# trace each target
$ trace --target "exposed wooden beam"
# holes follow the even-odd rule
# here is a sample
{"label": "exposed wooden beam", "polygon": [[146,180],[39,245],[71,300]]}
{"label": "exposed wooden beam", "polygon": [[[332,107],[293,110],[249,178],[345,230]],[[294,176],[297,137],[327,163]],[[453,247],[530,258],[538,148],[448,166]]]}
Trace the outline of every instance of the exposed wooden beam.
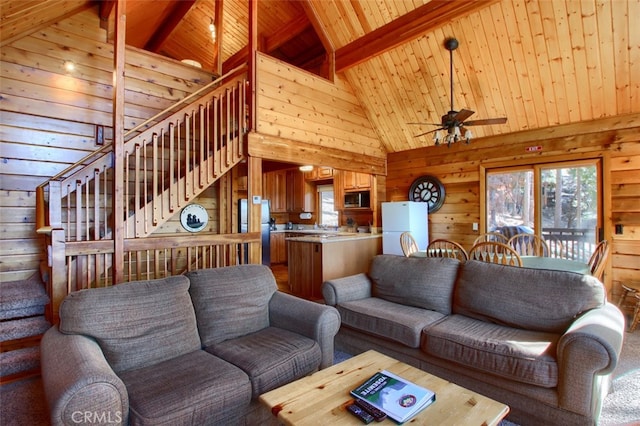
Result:
{"label": "exposed wooden beam", "polygon": [[153,52],[157,53],[162,45],[181,21],[195,3],[195,0],[183,0],[175,3],[175,4],[172,10],[158,27],[157,32],[156,30],[145,45],[144,49]]}
{"label": "exposed wooden beam", "polygon": [[320,166],[328,166],[338,169],[378,175],[386,175],[386,157],[377,157],[361,153],[357,153],[319,145],[251,132],[249,136],[249,155],[254,157],[297,164],[310,164]]}
{"label": "exposed wooden beam", "polygon": [[266,53],[276,50],[287,42],[300,34],[311,25],[306,15],[305,14],[301,14],[288,22],[275,33],[266,39],[265,46]]}
{"label": "exposed wooden beam", "polygon": [[125,126],[124,122],[125,112],[125,66],[126,60],[125,56],[126,48],[126,0],[117,0],[115,11],[115,34],[113,64],[114,69],[113,88],[113,117],[112,121],[113,133],[113,161],[114,167],[112,186],[112,224],[114,248],[112,271],[113,284],[121,283],[124,279],[124,246],[125,228],[123,211],[125,213],[124,194],[124,140]]}
{"label": "exposed wooden beam", "polygon": [[100,2],[99,11],[100,27],[108,31],[108,23],[110,15],[115,5],[115,0],[102,0]]}
{"label": "exposed wooden beam", "polygon": [[213,55],[214,72],[218,75],[222,75],[222,62],[221,47],[223,43],[224,25],[223,12],[224,0],[215,0],[214,9],[214,23],[216,30],[216,38],[214,50]]}
{"label": "exposed wooden beam", "polygon": [[311,23],[324,48],[326,53],[327,75],[329,80],[333,81],[335,73],[335,48],[333,43],[330,39],[325,28],[322,24],[314,7],[308,0],[301,1],[301,3],[307,17]]}
{"label": "exposed wooden beam", "polygon": [[336,72],[341,72],[414,39],[460,17],[488,6],[498,0],[434,0],[369,33],[340,48],[336,52]]}

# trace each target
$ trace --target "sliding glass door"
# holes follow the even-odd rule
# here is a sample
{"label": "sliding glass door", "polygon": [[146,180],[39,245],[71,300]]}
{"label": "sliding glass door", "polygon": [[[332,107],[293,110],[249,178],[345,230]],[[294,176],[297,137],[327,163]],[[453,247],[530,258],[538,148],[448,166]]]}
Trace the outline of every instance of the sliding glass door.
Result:
{"label": "sliding glass door", "polygon": [[486,210],[486,230],[500,232],[510,237],[518,233],[532,233],[543,237],[549,244],[553,256],[578,260],[586,262],[600,239],[598,232],[601,226],[600,162],[596,160],[576,162],[531,165],[519,167],[487,169],[485,202]]}

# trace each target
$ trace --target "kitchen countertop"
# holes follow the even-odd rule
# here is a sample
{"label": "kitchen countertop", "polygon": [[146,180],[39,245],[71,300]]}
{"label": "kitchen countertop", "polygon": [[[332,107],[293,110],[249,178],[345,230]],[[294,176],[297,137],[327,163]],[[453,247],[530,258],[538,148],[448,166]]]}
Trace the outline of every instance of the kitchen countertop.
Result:
{"label": "kitchen countertop", "polygon": [[364,239],[381,238],[381,234],[364,233],[332,232],[328,232],[318,235],[317,229],[315,232],[316,235],[304,235],[286,238],[287,241],[305,242],[314,243],[323,243],[321,244],[329,243],[349,241]]}

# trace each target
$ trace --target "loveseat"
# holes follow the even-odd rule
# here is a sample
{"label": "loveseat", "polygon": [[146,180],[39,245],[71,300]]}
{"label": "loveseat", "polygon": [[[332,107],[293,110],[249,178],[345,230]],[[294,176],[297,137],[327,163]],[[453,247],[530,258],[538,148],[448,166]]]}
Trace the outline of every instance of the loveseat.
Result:
{"label": "loveseat", "polygon": [[333,342],[341,321],[336,309],[279,292],[270,269],[262,265],[240,265],[229,267],[200,270],[163,279],[125,283],[114,286],[73,292],[66,297],[60,307],[60,323],[45,333],[41,346],[42,379],[53,425],[104,424],[159,425],[195,425],[264,424],[274,417],[256,401],[260,394],[333,364]]}
{"label": "loveseat", "polygon": [[447,258],[409,258],[391,255],[378,255],[373,259],[368,273],[326,281],[322,287],[324,302],[338,309],[342,322],[335,341],[336,349],[352,354],[374,349],[440,377],[509,405],[509,420],[522,425],[584,425],[597,423],[602,402],[609,388],[609,380],[618,360],[624,336],[624,317],[617,307],[607,302],[604,286],[594,277],[568,272],[523,268],[476,261],[461,262]]}

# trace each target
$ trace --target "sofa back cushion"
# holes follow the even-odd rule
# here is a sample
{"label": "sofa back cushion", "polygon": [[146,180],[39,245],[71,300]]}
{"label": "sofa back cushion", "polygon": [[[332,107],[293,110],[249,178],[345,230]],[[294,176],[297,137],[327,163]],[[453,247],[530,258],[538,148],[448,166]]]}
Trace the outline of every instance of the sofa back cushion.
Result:
{"label": "sofa back cushion", "polygon": [[275,279],[270,269],[263,265],[243,265],[201,270],[191,272],[186,275],[191,282],[190,292],[196,313],[198,328],[202,342],[205,347],[230,339],[246,335],[263,329],[269,326],[269,301],[278,288]]}
{"label": "sofa back cushion", "polygon": [[453,312],[482,320],[518,328],[544,332],[563,333],[578,315],[588,310],[602,306],[606,299],[604,287],[601,282],[592,276],[569,272],[515,267],[470,260],[463,264],[455,288]]}
{"label": "sofa back cushion", "polygon": [[372,284],[372,296],[397,303],[432,310],[448,316],[451,312],[453,288],[460,263],[458,260],[449,258],[427,258],[407,257],[392,255],[379,255],[373,258],[369,274]]}
{"label": "sofa back cushion", "polygon": [[201,345],[196,326],[195,314],[188,291],[189,281],[183,276],[175,276],[162,279],[124,283],[109,287],[84,290],[71,293],[64,299],[60,307],[60,331],[69,334],[81,334],[94,338],[100,346],[107,360],[116,373],[135,369],[155,364],[200,349]]}

